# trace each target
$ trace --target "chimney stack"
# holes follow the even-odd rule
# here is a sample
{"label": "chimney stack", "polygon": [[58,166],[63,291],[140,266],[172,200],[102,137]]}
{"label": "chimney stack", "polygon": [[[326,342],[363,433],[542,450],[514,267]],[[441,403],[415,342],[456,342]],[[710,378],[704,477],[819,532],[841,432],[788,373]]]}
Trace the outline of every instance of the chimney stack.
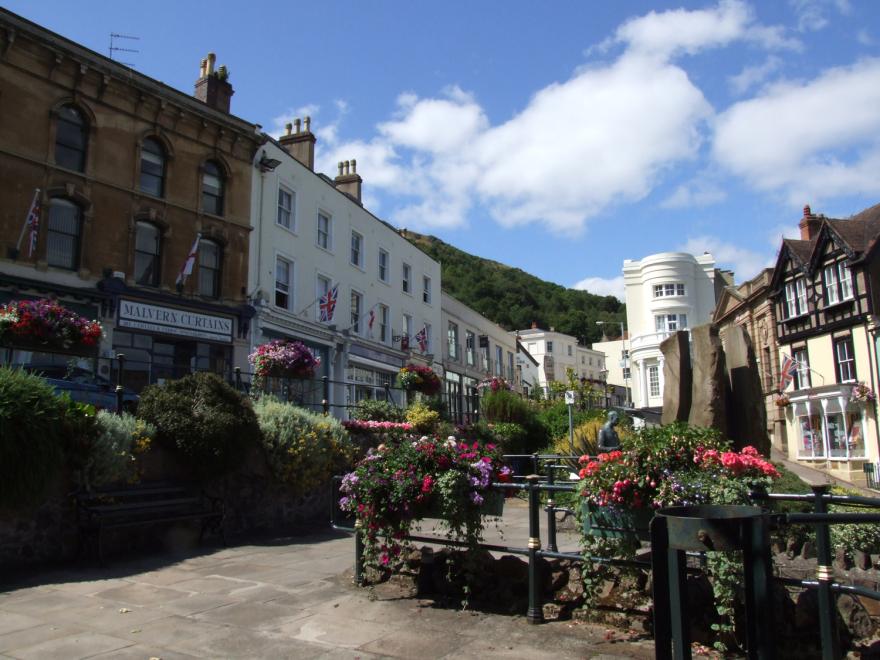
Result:
{"label": "chimney stack", "polygon": [[200,62],[200,78],[196,81],[194,97],[214,109],[226,113],[230,113],[230,102],[234,91],[228,80],[228,71],[225,66],[221,66],[215,71],[216,54],[210,53]]}
{"label": "chimney stack", "polygon": [[357,173],[356,159],[348,161],[340,161],[338,164],[338,174],[333,181],[336,188],[356,201],[357,203],[362,205],[362,179]]}
{"label": "chimney stack", "polygon": [[537,323],[536,321],[532,321],[531,325],[531,329],[537,329],[538,327]]}
{"label": "chimney stack", "polygon": [[304,118],[304,130],[301,130],[301,122],[300,118],[295,118],[292,124],[290,123],[286,124],[286,134],[279,138],[279,142],[284,149],[293,157],[302,164],[313,171],[314,169],[314,159],[316,138],[310,128],[311,120],[308,116]]}
{"label": "chimney stack", "polygon": [[800,231],[802,240],[813,240],[818,234],[821,223],[821,217],[817,216],[813,214],[809,205],[805,205],[803,211],[803,216],[799,224]]}

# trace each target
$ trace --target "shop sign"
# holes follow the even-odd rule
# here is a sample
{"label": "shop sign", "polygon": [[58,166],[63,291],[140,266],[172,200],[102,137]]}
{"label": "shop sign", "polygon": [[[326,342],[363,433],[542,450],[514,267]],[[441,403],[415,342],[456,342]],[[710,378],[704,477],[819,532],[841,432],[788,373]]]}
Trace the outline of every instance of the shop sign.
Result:
{"label": "shop sign", "polygon": [[228,343],[232,342],[233,318],[211,315],[190,311],[143,303],[122,299],[119,304],[119,326],[172,335],[203,339]]}

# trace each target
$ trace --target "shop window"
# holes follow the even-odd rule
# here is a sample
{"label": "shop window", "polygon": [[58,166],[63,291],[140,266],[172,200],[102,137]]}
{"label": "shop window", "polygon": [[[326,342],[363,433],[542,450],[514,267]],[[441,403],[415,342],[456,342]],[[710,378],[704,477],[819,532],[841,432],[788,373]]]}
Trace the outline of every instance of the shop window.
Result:
{"label": "shop window", "polygon": [[225,178],[219,165],[214,161],[207,161],[204,165],[202,179],[202,211],[218,216],[222,216],[224,212]]}
{"label": "shop window", "polygon": [[222,252],[220,245],[213,241],[202,239],[199,245],[199,291],[200,295],[212,298],[219,298],[221,291],[221,274]]}
{"label": "shop window", "polygon": [[85,172],[87,141],[88,143],[88,125],[82,112],[72,105],[65,105],[59,110],[56,127],[55,156],[55,163],[61,167],[79,172]]}
{"label": "shop window", "polygon": [[50,201],[47,234],[47,262],[49,266],[75,270],[79,267],[79,259],[82,225],[82,213],[80,207],[68,200],[61,198],[55,198]]}
{"label": "shop window", "polygon": [[155,138],[146,138],[143,142],[141,149],[139,187],[141,191],[156,197],[163,197],[164,193],[166,166],[166,153],[161,143]]}
{"label": "shop window", "polygon": [[160,258],[161,236],[158,226],[147,222],[137,222],[136,227],[134,274],[136,283],[140,285],[155,287],[160,285]]}

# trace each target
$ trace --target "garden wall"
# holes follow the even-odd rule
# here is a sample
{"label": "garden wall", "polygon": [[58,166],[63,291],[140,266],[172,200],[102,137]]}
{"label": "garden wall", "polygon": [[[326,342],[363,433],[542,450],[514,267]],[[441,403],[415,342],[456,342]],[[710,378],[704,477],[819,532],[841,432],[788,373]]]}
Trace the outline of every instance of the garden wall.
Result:
{"label": "garden wall", "polygon": [[[238,471],[204,485],[207,494],[223,498],[225,505],[224,529],[230,544],[235,538],[261,533],[281,533],[302,532],[305,527],[322,528],[328,526],[330,506],[330,484],[299,497],[272,479],[261,450],[254,447]],[[75,485],[69,473],[61,473],[52,484],[42,504],[17,511],[0,510],[0,576],[25,566],[66,562],[76,559],[78,536],[75,507],[72,495]],[[185,551],[198,546],[199,523],[184,522],[150,527],[127,529],[104,534],[105,552],[109,558],[136,551]],[[192,477],[162,447],[153,447],[143,459],[142,483],[165,481],[177,483],[192,481]],[[219,539],[208,538],[205,545],[220,543]],[[95,562],[94,554],[81,560]]]}

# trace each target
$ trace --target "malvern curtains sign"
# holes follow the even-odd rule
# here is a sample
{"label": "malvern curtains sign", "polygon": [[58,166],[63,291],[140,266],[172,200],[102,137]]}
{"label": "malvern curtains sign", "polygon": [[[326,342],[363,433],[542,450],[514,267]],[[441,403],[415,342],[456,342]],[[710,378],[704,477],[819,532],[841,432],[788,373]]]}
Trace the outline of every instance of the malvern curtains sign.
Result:
{"label": "malvern curtains sign", "polygon": [[190,311],[142,303],[123,299],[119,306],[119,326],[173,335],[190,337],[228,343],[232,342],[233,322],[232,318],[204,314]]}

